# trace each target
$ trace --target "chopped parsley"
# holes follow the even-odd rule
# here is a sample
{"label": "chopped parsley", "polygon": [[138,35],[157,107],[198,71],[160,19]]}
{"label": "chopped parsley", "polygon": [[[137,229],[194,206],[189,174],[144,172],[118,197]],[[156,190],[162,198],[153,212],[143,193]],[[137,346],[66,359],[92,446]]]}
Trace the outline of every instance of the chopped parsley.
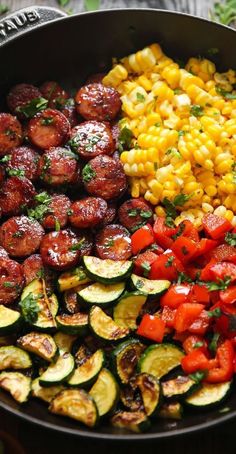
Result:
{"label": "chopped parsley", "polygon": [[173,220],[173,219],[177,217],[177,212],[176,207],[178,206],[182,206],[188,201],[191,196],[192,195],[188,195],[181,193],[176,196],[173,201],[171,201],[167,198],[165,197],[162,202],[165,208],[166,212],[166,217],[165,224],[169,227],[173,227],[175,226]]}
{"label": "chopped parsley", "polygon": [[211,341],[208,346],[209,350],[214,353],[216,352],[219,338],[220,338],[220,334],[216,332],[216,333],[213,334]]}
{"label": "chopped parsley", "polygon": [[137,100],[139,103],[142,102],[146,101],[145,100],[145,96],[142,94],[138,92],[136,94]]}
{"label": "chopped parsley", "polygon": [[205,284],[209,291],[211,291],[226,290],[231,282],[231,278],[228,276],[227,276],[223,279],[218,279],[218,281],[216,282],[207,281],[202,283],[204,286]]}
{"label": "chopped parsley", "polygon": [[207,51],[207,52],[209,56],[213,56],[219,53],[219,49],[215,47],[211,47],[213,48],[209,48]]}
{"label": "chopped parsley", "polygon": [[225,242],[232,246],[236,246],[236,233],[231,233],[227,232],[225,236]]}
{"label": "chopped parsley", "polygon": [[199,117],[203,115],[203,109],[200,105],[194,104],[196,105],[192,105],[190,109],[190,114],[196,117]]}
{"label": "chopped parsley", "polygon": [[85,240],[84,236],[78,243],[72,245],[69,249],[69,251],[73,251],[71,252],[75,251],[80,250],[83,248]]}
{"label": "chopped parsley", "polygon": [[[35,297],[31,291],[21,302],[20,300],[19,304],[23,316],[25,320],[25,321],[31,324],[36,322],[38,318],[38,314],[40,310],[39,305],[38,306],[36,295]],[[38,298],[42,297],[40,296],[42,295],[37,295]]]}
{"label": "chopped parsley", "polygon": [[17,112],[21,113],[27,118],[31,118],[41,111],[46,109],[48,105],[48,100],[42,97],[38,97],[40,98],[35,98],[26,104],[22,106],[17,107]]}
{"label": "chopped parsley", "polygon": [[183,206],[191,197],[191,195],[183,194],[185,193],[181,193],[179,194],[175,197],[173,202],[175,206]]}
{"label": "chopped parsley", "polygon": [[181,236],[183,232],[185,229],[185,224],[182,222],[181,222],[178,227],[178,232],[177,230],[176,234],[174,234],[171,236],[173,240],[175,240],[180,236]]}
{"label": "chopped parsley", "polygon": [[136,209],[131,209],[127,211],[129,217],[134,217],[139,215],[144,219],[149,219],[153,214],[151,210],[141,210],[138,208]]}
{"label": "chopped parsley", "polygon": [[6,170],[9,176],[11,176],[24,177],[25,175],[25,171],[21,169],[15,169],[7,168]]}
{"label": "chopped parsley", "polygon": [[151,269],[151,267],[149,263],[144,261],[141,265],[141,269],[142,267],[144,277],[146,277],[147,278]]}
{"label": "chopped parsley", "polygon": [[83,168],[82,175],[83,181],[87,183],[91,181],[95,176],[96,178],[96,173],[92,168],[90,164],[88,164]]}
{"label": "chopped parsley", "polygon": [[11,161],[11,156],[10,155],[6,155],[0,159],[0,163],[5,163],[9,161],[10,159]]}
{"label": "chopped parsley", "polygon": [[226,99],[236,99],[236,93],[232,93],[227,91],[221,87],[220,86],[216,86],[216,92],[220,95],[224,97]]}
{"label": "chopped parsley", "polygon": [[177,95],[182,93],[182,90],[178,88],[174,89],[174,94],[176,94]]}
{"label": "chopped parsley", "polygon": [[179,138],[185,135],[186,133],[187,132],[183,130],[179,130],[178,132],[178,136]]}
{"label": "chopped parsley", "polygon": [[27,213],[29,217],[35,219],[39,221],[42,221],[44,216],[47,214],[52,213],[53,211],[49,206],[49,204],[52,200],[50,195],[45,191],[43,191],[35,196],[35,201],[40,203],[34,208],[27,209]]}
{"label": "chopped parsley", "polygon": [[129,217],[134,217],[138,215],[138,209],[131,209],[127,211]]}
{"label": "chopped parsley", "polygon": [[54,119],[52,118],[54,117],[44,117],[43,119],[42,117],[41,124],[41,125],[46,126],[53,124]]}
{"label": "chopped parsley", "polygon": [[126,149],[130,149],[132,145],[132,140],[134,136],[132,131],[127,127],[125,125],[125,127],[121,129],[118,140],[119,142],[118,148],[120,152],[124,151]]}
{"label": "chopped parsley", "polygon": [[60,223],[56,217],[55,222],[55,231],[58,232],[59,232],[61,227],[60,224]]}
{"label": "chopped parsley", "polygon": [[198,371],[194,373],[189,375],[189,379],[190,378],[197,383],[201,383],[204,378],[206,378],[208,371]]}
{"label": "chopped parsley", "polygon": [[104,244],[104,247],[109,247],[107,248],[112,247],[114,246],[114,239],[113,238],[109,238]]}
{"label": "chopped parsley", "polygon": [[15,238],[19,238],[24,236],[24,232],[23,232],[19,230],[19,231],[16,232],[11,236]]}
{"label": "chopped parsley", "polygon": [[11,282],[7,281],[6,280],[3,284],[4,287],[7,288],[14,288],[15,286],[15,284]]}
{"label": "chopped parsley", "polygon": [[68,209],[67,214],[69,216],[73,215],[73,210],[72,209]]}
{"label": "chopped parsley", "polygon": [[192,279],[183,272],[178,272],[178,276],[177,283],[180,284],[184,282],[191,283],[192,283]]}
{"label": "chopped parsley", "polygon": [[42,191],[44,192],[39,193],[35,196],[35,200],[38,202],[39,202],[43,204],[47,204],[51,202],[51,197],[46,191]]}
{"label": "chopped parsley", "polygon": [[41,268],[37,271],[36,276],[39,280],[40,279],[44,278],[45,274],[45,271],[43,267]]}
{"label": "chopped parsley", "polygon": [[142,280],[140,279],[141,280],[137,280],[136,285],[137,288],[140,289],[144,286],[144,284]]}
{"label": "chopped parsley", "polygon": [[194,349],[199,348],[203,346],[204,346],[204,342],[203,341],[199,341],[197,342],[193,345],[193,347]]}
{"label": "chopped parsley", "polygon": [[218,307],[216,308],[211,311],[207,311],[208,316],[211,317],[219,318],[222,314],[222,312],[220,308]]}
{"label": "chopped parsley", "polygon": [[170,258],[169,256],[166,262],[165,265],[166,268],[171,267],[175,258],[174,256],[170,256]]}

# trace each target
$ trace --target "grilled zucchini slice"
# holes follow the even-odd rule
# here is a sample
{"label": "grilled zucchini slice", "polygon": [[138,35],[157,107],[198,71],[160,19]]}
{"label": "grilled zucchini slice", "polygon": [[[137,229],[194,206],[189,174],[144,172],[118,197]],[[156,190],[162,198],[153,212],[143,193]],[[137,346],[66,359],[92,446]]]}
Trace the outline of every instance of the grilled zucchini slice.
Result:
{"label": "grilled zucchini slice", "polygon": [[77,336],[75,335],[69,335],[61,332],[57,332],[54,336],[54,340],[57,346],[60,350],[65,350],[63,351],[71,352],[72,347],[77,338]]}
{"label": "grilled zucchini slice", "polygon": [[39,377],[39,381],[40,385],[45,386],[49,386],[62,383],[66,381],[70,376],[73,372],[74,368],[74,358],[69,352],[61,351],[59,355],[55,362],[50,364],[46,371]]}
{"label": "grilled zucchini slice", "polygon": [[231,380],[223,383],[213,384],[203,383],[201,388],[189,396],[185,401],[187,405],[192,407],[202,409],[211,407],[216,406],[222,403],[226,398],[231,390],[232,384]]}
{"label": "grilled zucchini slice", "polygon": [[171,283],[170,281],[166,280],[151,280],[132,274],[131,276],[131,280],[133,287],[141,293],[142,293],[149,296],[150,297],[155,297],[160,296],[170,287]]}
{"label": "grilled zucchini slice", "polygon": [[100,372],[98,376],[97,380],[94,384],[89,393],[93,398],[96,404],[99,413],[99,417],[103,417],[111,413],[114,409],[118,401],[119,397],[119,387],[113,375],[109,370],[104,368]]}
{"label": "grilled zucchini slice", "polygon": [[80,310],[81,309],[77,299],[77,292],[86,287],[83,286],[76,286],[75,288],[68,290],[67,289],[64,293],[64,303],[66,311],[72,314],[78,313]]}
{"label": "grilled zucchini slice", "polygon": [[108,306],[115,302],[120,297],[123,292],[125,288],[125,282],[118,283],[109,285],[105,285],[100,283],[95,283],[88,286],[82,290],[78,292],[77,296],[79,302],[85,306],[92,305],[96,304],[104,307]]}
{"label": "grilled zucchini slice", "polygon": [[120,327],[114,322],[112,318],[107,315],[101,308],[97,306],[93,306],[90,311],[89,316],[89,324],[90,328],[96,336],[100,338],[105,341],[115,342],[125,338],[129,335],[129,329]]}
{"label": "grilled zucchini slice", "polygon": [[150,426],[150,421],[144,412],[140,411],[133,412],[123,411],[119,411],[112,417],[111,422],[113,426],[114,427],[124,429],[137,433],[141,433],[148,430]]}
{"label": "grilled zucchini slice", "polygon": [[166,344],[158,344],[152,345],[145,350],[140,359],[138,365],[138,370],[141,372],[145,372],[153,375],[159,379],[176,367],[180,365],[181,360],[184,354],[180,348],[172,344]]}
{"label": "grilled zucchini slice", "polygon": [[58,288],[60,292],[64,292],[65,291],[73,288],[79,285],[84,285],[91,281],[85,272],[85,271],[83,267],[77,267],[67,272],[62,273],[59,277],[58,282]]}
{"label": "grilled zucchini slice", "polygon": [[83,263],[85,267],[86,273],[91,279],[104,284],[110,284],[124,281],[127,277],[131,275],[131,270],[132,272],[133,265],[132,261],[126,261],[124,260],[120,261],[116,261],[108,259],[104,260],[97,257],[91,256],[83,256]]}
{"label": "grilled zucchini slice", "polygon": [[78,367],[74,370],[73,374],[68,381],[68,385],[73,386],[82,387],[86,387],[92,385],[96,379],[103,366],[105,359],[104,352],[100,349],[99,349],[85,361],[82,365]]}
{"label": "grilled zucchini slice", "polygon": [[181,404],[178,402],[172,402],[170,403],[165,403],[161,408],[158,414],[159,417],[165,419],[171,419],[178,420],[182,419],[183,412],[183,408]]}
{"label": "grilled zucchini slice", "polygon": [[162,389],[160,383],[158,379],[152,375],[145,373],[141,373],[136,376],[135,381],[135,385],[139,388],[142,398],[142,400],[146,415],[151,417],[156,415],[159,409],[160,405],[162,401]]}
{"label": "grilled zucchini slice", "polygon": [[0,305],[0,335],[4,335],[9,334],[15,332],[20,328],[22,320],[21,314],[18,312],[14,310],[8,308],[3,305]]}
{"label": "grilled zucchini slice", "polygon": [[4,346],[0,347],[0,370],[11,369],[26,369],[32,366],[32,362],[30,357],[28,353],[21,349],[17,347],[13,346]]}
{"label": "grilled zucchini slice", "polygon": [[66,416],[81,422],[89,427],[94,427],[98,422],[99,417],[96,405],[92,397],[87,393],[83,390],[77,389],[66,389],[68,390],[61,391],[52,401],[49,407],[49,409],[52,413],[61,415]]}
{"label": "grilled zucchini slice", "polygon": [[17,345],[23,349],[29,352],[33,353],[49,362],[55,357],[57,350],[57,346],[53,338],[49,334],[37,332],[31,332],[21,337],[17,341]]}
{"label": "grilled zucchini slice", "polygon": [[163,397],[168,398],[178,398],[176,399],[184,398],[193,393],[199,386],[194,380],[187,376],[184,376],[180,375],[173,379],[171,379],[167,381],[162,382]]}
{"label": "grilled zucchini slice", "polygon": [[31,388],[31,378],[26,376],[19,372],[1,372],[0,375],[0,387],[5,390],[8,391],[17,402],[22,403],[27,401]]}
{"label": "grilled zucchini slice", "polygon": [[111,362],[112,368],[115,374],[119,379],[122,384],[127,384],[134,373],[135,370],[140,357],[142,353],[145,349],[145,347],[140,341],[135,339],[131,339],[121,343],[116,348],[111,354]]}
{"label": "grilled zucchini slice", "polygon": [[57,325],[60,331],[67,334],[74,335],[78,335],[82,336],[85,335],[88,327],[88,315],[83,313],[78,312],[78,313],[72,315],[64,314],[57,316],[56,319]]}
{"label": "grilled zucchini slice", "polygon": [[142,307],[145,303],[147,299],[147,296],[134,292],[136,293],[127,293],[122,295],[114,309],[113,314],[114,321],[120,326],[133,330],[137,329],[136,320],[139,314]]}
{"label": "grilled zucchini slice", "polygon": [[39,382],[39,377],[32,381],[31,388],[31,393],[33,397],[37,397],[45,402],[50,403],[56,395],[60,392],[65,389],[65,387],[61,385],[57,385],[48,387],[42,387]]}

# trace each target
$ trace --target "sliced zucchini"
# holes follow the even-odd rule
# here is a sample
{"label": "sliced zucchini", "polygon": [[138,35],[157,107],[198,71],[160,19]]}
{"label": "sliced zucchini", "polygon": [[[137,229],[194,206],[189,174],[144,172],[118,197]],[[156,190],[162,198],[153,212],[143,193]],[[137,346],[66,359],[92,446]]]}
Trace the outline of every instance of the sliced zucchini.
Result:
{"label": "sliced zucchini", "polygon": [[96,381],[93,386],[90,390],[89,393],[93,398],[96,404],[98,411],[100,417],[106,416],[113,411],[118,401],[119,397],[119,387],[113,375],[109,370],[104,368],[100,372]]}
{"label": "sliced zucchini", "polygon": [[159,409],[162,399],[162,391],[161,386],[158,379],[152,375],[145,373],[141,373],[136,376],[135,380],[135,384],[139,389],[141,393],[143,405],[144,405],[145,412],[147,416],[155,416]]}
{"label": "sliced zucchini", "polygon": [[0,347],[0,370],[11,369],[26,369],[32,366],[32,362],[30,357],[28,353],[21,349],[17,347],[13,346],[4,346]]}
{"label": "sliced zucchini", "polygon": [[82,285],[87,283],[91,281],[85,272],[85,271],[83,267],[76,267],[76,268],[67,272],[62,273],[59,277],[58,282],[58,288],[60,292],[64,292],[65,291],[73,288],[79,285]]}
{"label": "sliced zucchini", "polygon": [[58,300],[55,294],[53,294],[47,297],[48,301],[49,309],[53,317],[54,317],[54,319],[58,312],[59,306]]}
{"label": "sliced zucchini", "polygon": [[108,259],[104,260],[97,257],[91,256],[83,256],[83,263],[86,269],[86,273],[91,279],[104,284],[110,284],[124,281],[127,277],[131,275],[131,270],[132,272],[133,265],[132,261],[126,261],[124,260],[120,261],[116,261]]}
{"label": "sliced zucchini", "polygon": [[74,368],[74,358],[69,352],[61,351],[59,355],[55,362],[50,364],[48,368],[43,373],[39,378],[40,385],[45,386],[50,386],[55,384],[59,384],[65,382],[70,376],[73,372]]}
{"label": "sliced zucchini", "polygon": [[40,330],[50,330],[56,328],[56,323],[54,318],[57,311],[58,307],[57,299],[55,295],[48,298],[45,292],[45,284],[43,279],[35,279],[29,284],[25,287],[22,293],[20,305],[22,314],[26,321],[36,328]]}
{"label": "sliced zucchini", "polygon": [[68,379],[68,385],[72,386],[83,387],[92,385],[96,379],[103,366],[105,359],[104,353],[100,348],[92,355],[80,366],[75,369],[72,376]]}
{"label": "sliced zucchini", "polygon": [[14,332],[16,332],[20,326],[22,321],[22,318],[20,313],[7,307],[3,305],[0,305],[0,334],[3,335],[8,334]]}
{"label": "sliced zucchini", "polygon": [[184,354],[180,348],[172,344],[156,344],[152,345],[145,350],[140,359],[138,364],[138,368],[140,372],[145,372],[153,375],[159,379],[176,367],[180,365],[181,360]]}
{"label": "sliced zucchini", "polygon": [[57,332],[54,336],[54,340],[57,346],[60,350],[65,350],[63,351],[71,352],[72,347],[77,337],[76,335],[69,335],[61,332]]}
{"label": "sliced zucchini", "polygon": [[145,346],[138,340],[132,339],[124,342],[118,345],[115,350],[111,354],[111,362],[113,370],[116,375],[123,384],[127,384],[134,373],[135,370],[140,357],[142,353],[145,349]]}
{"label": "sliced zucchini", "polygon": [[231,380],[223,383],[213,384],[203,383],[202,387],[186,399],[185,402],[188,406],[201,409],[221,404],[225,399],[228,395],[231,389],[232,384]]}
{"label": "sliced zucchini", "polygon": [[142,397],[139,389],[135,386],[133,386],[133,382],[136,381],[131,379],[129,385],[124,386],[122,387],[120,395],[120,399],[124,407],[131,412],[142,411],[144,410],[144,406],[142,401]]}
{"label": "sliced zucchini", "polygon": [[49,407],[49,409],[52,413],[70,417],[71,418],[81,422],[89,427],[94,427],[97,423],[99,418],[97,408],[95,403],[92,397],[87,393],[83,390],[77,389],[66,389],[68,390],[61,391],[52,401]]}
{"label": "sliced zucchini", "polygon": [[10,392],[10,393],[15,400],[20,403],[27,401],[31,388],[31,378],[26,376],[21,373],[17,372],[4,372],[0,373],[0,387],[5,390]]}
{"label": "sliced zucchini", "polygon": [[79,302],[86,306],[96,304],[105,307],[116,301],[120,297],[123,292],[125,288],[125,282],[118,283],[109,285],[105,285],[100,283],[95,283],[88,286],[82,290],[78,292],[77,296]]}
{"label": "sliced zucchini", "polygon": [[86,345],[82,344],[78,349],[74,355],[75,358],[75,362],[77,367],[82,366],[87,360],[89,358],[93,355]]}
{"label": "sliced zucchini", "polygon": [[167,419],[171,419],[178,420],[182,419],[183,412],[183,408],[181,404],[178,402],[172,402],[170,403],[165,403],[161,408],[158,415],[160,418]]}
{"label": "sliced zucchini", "polygon": [[86,332],[88,327],[88,316],[87,314],[78,312],[78,313],[71,315],[63,314],[56,317],[56,320],[58,328],[63,332],[67,334],[75,335],[79,335],[83,336]]}
{"label": "sliced zucchini", "polygon": [[61,385],[51,386],[46,388],[41,386],[39,382],[39,378],[37,378],[32,381],[31,388],[31,393],[33,397],[36,397],[48,403],[50,403],[56,395],[60,392],[65,389],[65,387]]}
{"label": "sliced zucchini", "polygon": [[168,289],[171,284],[171,282],[167,280],[151,280],[132,274],[131,277],[131,281],[134,288],[140,292],[146,295],[148,295],[154,297],[159,296]]}
{"label": "sliced zucchini", "polygon": [[150,425],[150,421],[144,412],[140,411],[133,412],[123,411],[119,411],[112,417],[111,422],[114,427],[115,427],[128,430],[136,433],[140,433],[145,431],[149,429]]}
{"label": "sliced zucchini", "polygon": [[68,290],[64,292],[64,303],[66,311],[67,311],[71,314],[74,314],[80,311],[80,309],[81,309],[77,299],[77,292],[86,287],[82,286],[76,286],[75,288]]}
{"label": "sliced zucchini", "polygon": [[140,294],[136,293],[126,293],[122,295],[114,309],[113,314],[114,321],[120,326],[128,328],[132,330],[138,329],[137,328],[136,320],[139,314],[142,307],[145,303],[147,299],[147,296]]}
{"label": "sliced zucchini", "polygon": [[129,335],[129,329],[120,327],[114,322],[112,318],[107,315],[101,308],[97,306],[93,306],[90,311],[89,316],[89,324],[90,328],[95,335],[105,341],[109,341],[114,342],[123,339]]}
{"label": "sliced zucchini", "polygon": [[52,360],[56,354],[57,350],[57,346],[53,338],[48,334],[35,332],[31,332],[21,337],[17,341],[17,345],[22,348],[22,349],[35,354],[47,361],[52,361]]}
{"label": "sliced zucchini", "polygon": [[179,376],[177,377],[169,380],[162,383],[163,396],[166,398],[181,398],[186,397],[194,392],[199,385],[193,380],[190,377],[186,376]]}

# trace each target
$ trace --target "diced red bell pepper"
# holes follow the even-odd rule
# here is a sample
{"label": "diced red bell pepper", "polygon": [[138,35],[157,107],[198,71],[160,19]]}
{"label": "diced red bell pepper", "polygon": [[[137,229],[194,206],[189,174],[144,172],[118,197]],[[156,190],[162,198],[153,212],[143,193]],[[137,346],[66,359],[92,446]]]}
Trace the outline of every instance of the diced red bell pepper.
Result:
{"label": "diced red bell pepper", "polygon": [[202,222],[203,227],[206,233],[212,238],[216,240],[221,238],[224,234],[232,230],[232,224],[226,219],[222,217],[209,213],[203,217]]}
{"label": "diced red bell pepper", "polygon": [[209,371],[205,381],[209,383],[219,383],[227,381],[232,379],[234,371],[234,351],[233,344],[230,340],[226,340],[217,348],[216,358],[220,366],[211,368]]}
{"label": "diced red bell pepper", "polygon": [[189,238],[181,236],[173,243],[172,248],[176,255],[181,261],[184,264],[190,262],[193,257],[194,257],[197,250],[197,244]]}
{"label": "diced red bell pepper", "polygon": [[[178,228],[182,231],[181,236],[187,237],[188,238],[197,243],[198,241],[199,243],[199,235],[198,231],[191,221],[187,220],[184,220],[179,224]],[[178,230],[177,233],[178,235]]]}
{"label": "diced red bell pepper", "polygon": [[196,284],[195,283],[192,287],[191,292],[191,299],[193,302],[202,303],[206,305],[210,302],[210,295],[208,290],[205,286]]}
{"label": "diced red bell pepper", "polygon": [[177,280],[179,271],[180,272],[184,272],[184,268],[182,264],[178,259],[175,254],[171,251],[172,252],[165,253],[157,257],[155,262],[151,265],[150,279],[166,279],[172,281],[173,281]]}
{"label": "diced red bell pepper", "polygon": [[219,293],[220,300],[225,304],[232,304],[236,302],[236,285],[232,286],[231,286],[225,290],[221,290]]}
{"label": "diced red bell pepper", "polygon": [[191,293],[191,286],[188,284],[173,284],[161,298],[160,300],[160,304],[162,307],[167,306],[174,309],[178,307],[179,305],[188,301],[189,301],[189,297]]}
{"label": "diced red bell pepper", "polygon": [[156,254],[157,255],[163,254],[165,252],[163,248],[155,243],[156,244],[152,244],[149,250]]}
{"label": "diced red bell pepper", "polygon": [[[134,273],[138,275],[144,275],[146,276],[149,265],[151,268],[151,264],[156,260],[157,256],[155,253],[149,250],[139,254],[135,260],[134,263]],[[146,270],[146,274],[145,272]]]}
{"label": "diced red bell pepper", "polygon": [[168,328],[172,328],[174,327],[174,323],[175,319],[176,309],[172,309],[168,306],[164,306],[161,315],[161,319],[165,321],[166,322],[166,326],[170,327]]}
{"label": "diced red bell pepper", "polygon": [[199,350],[203,352],[206,356],[208,355],[207,344],[206,340],[202,337],[198,335],[188,335],[184,341],[183,342],[183,348],[186,354],[188,354],[192,352],[192,351]]}
{"label": "diced red bell pepper", "polygon": [[228,337],[229,329],[229,319],[227,315],[223,314],[215,320],[214,330],[219,333],[223,335],[224,337]]}
{"label": "diced red bell pepper", "polygon": [[183,332],[189,329],[193,322],[197,319],[204,308],[204,305],[196,303],[182,303],[177,309],[175,318],[174,327],[175,328],[177,332]]}
{"label": "diced red bell pepper", "polygon": [[203,310],[200,314],[193,322],[189,327],[188,329],[190,333],[200,335],[204,335],[208,329],[212,319],[209,317],[208,312],[209,311]]}
{"label": "diced red bell pepper", "polygon": [[228,262],[223,262],[219,263],[213,264],[210,270],[211,274],[213,277],[213,279],[224,279],[227,277],[228,277],[232,280],[230,281],[233,282],[236,280],[236,265],[232,263]]}
{"label": "diced red bell pepper", "polygon": [[198,279],[201,272],[201,269],[191,264],[188,264],[187,268],[186,273],[193,281],[196,280],[197,280],[197,277]]}
{"label": "diced red bell pepper", "polygon": [[197,245],[197,250],[194,257],[195,258],[206,254],[213,250],[218,244],[219,243],[215,240],[213,240],[206,238],[201,238],[201,239]]}
{"label": "diced red bell pepper", "polygon": [[214,249],[210,252],[209,256],[214,259],[218,262],[226,261],[230,261],[234,263],[236,263],[236,249],[235,247],[225,243],[219,245]]}
{"label": "diced red bell pepper", "polygon": [[189,353],[184,357],[182,358],[181,363],[182,368],[186,374],[189,374],[194,373],[200,370],[208,370],[208,359],[204,353],[201,350],[197,349]]}
{"label": "diced red bell pepper", "polygon": [[201,280],[206,281],[212,280],[213,276],[212,271],[211,273],[212,266],[216,263],[215,259],[211,259],[209,263],[201,270],[200,277]]}
{"label": "diced red bell pepper", "polygon": [[131,236],[131,242],[132,252],[134,256],[142,250],[154,243],[155,241],[152,228],[150,224],[146,224],[146,225],[135,231]]}
{"label": "diced red bell pepper", "polygon": [[177,232],[177,227],[168,227],[166,224],[166,218],[162,217],[158,217],[155,222],[153,228],[155,238],[158,244],[165,249],[171,247],[174,240],[170,237],[173,235]]}
{"label": "diced red bell pepper", "polygon": [[141,336],[152,340],[156,342],[162,342],[164,336],[165,330],[165,321],[156,316],[147,314],[145,314],[142,319],[137,331],[137,334]]}

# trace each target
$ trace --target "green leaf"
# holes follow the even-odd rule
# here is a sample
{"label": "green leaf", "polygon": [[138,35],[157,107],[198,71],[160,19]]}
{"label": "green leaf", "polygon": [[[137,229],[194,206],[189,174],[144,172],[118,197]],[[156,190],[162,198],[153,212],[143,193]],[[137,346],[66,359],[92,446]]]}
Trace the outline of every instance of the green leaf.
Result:
{"label": "green leaf", "polygon": [[57,218],[55,221],[55,231],[58,232],[59,232],[61,227],[60,224],[59,220]]}
{"label": "green leaf", "polygon": [[197,383],[201,383],[204,378],[206,378],[206,377],[208,373],[208,371],[204,371],[204,370],[202,371],[198,371],[194,373],[189,375],[189,377]]}
{"label": "green leaf", "polygon": [[200,341],[199,341],[197,342],[193,345],[193,347],[194,349],[199,348],[203,346],[204,346],[204,342]]}
{"label": "green leaf", "polygon": [[209,291],[222,290],[226,290],[231,282],[231,278],[228,276],[227,276],[223,279],[218,279],[218,281],[216,282],[206,281],[208,282],[199,282],[200,285],[206,285]]}
{"label": "green leaf", "polygon": [[220,2],[215,2],[212,10],[211,11],[211,19],[221,23],[225,25],[230,25],[236,18],[236,4],[235,0],[226,0],[224,3]]}
{"label": "green leaf", "polygon": [[145,101],[145,96],[142,94],[138,92],[136,93],[137,101],[140,103]]}
{"label": "green leaf", "polygon": [[45,204],[41,204],[36,207],[31,209],[28,209],[27,212],[29,218],[35,219],[39,221],[42,221],[43,217],[47,214],[48,214],[53,211]]}
{"label": "green leaf", "polygon": [[170,256],[170,258],[169,256],[166,262],[165,265],[166,268],[171,267],[175,258],[174,256]]}
{"label": "green leaf", "polygon": [[183,272],[178,272],[178,276],[177,283],[179,284],[187,282],[187,283],[191,283],[193,282],[192,279]]}
{"label": "green leaf", "polygon": [[15,284],[11,282],[7,281],[6,280],[3,284],[4,287],[7,288],[14,288],[15,286]]}
{"label": "green leaf", "polygon": [[35,196],[35,200],[38,202],[39,202],[43,204],[47,204],[51,202],[51,197],[46,191],[42,191],[44,192],[39,193]]}
{"label": "green leaf", "polygon": [[203,114],[203,108],[199,105],[192,105],[190,109],[190,114],[196,117],[202,116]]}
{"label": "green leaf", "polygon": [[47,108],[48,104],[48,100],[42,97],[38,97],[40,98],[35,98],[26,104],[17,108],[16,111],[22,113],[27,118],[31,118],[38,113]]}
{"label": "green leaf", "polygon": [[216,92],[225,98],[230,100],[231,99],[236,99],[236,93],[232,93],[227,91],[221,87],[220,86],[216,86]]}
{"label": "green leaf", "polygon": [[222,314],[222,312],[220,308],[219,307],[215,308],[215,309],[211,311],[207,311],[208,316],[211,317],[219,318]]}
{"label": "green leaf", "polygon": [[209,350],[214,353],[216,352],[219,338],[220,336],[220,334],[216,332],[216,333],[213,334],[211,341],[208,346]]}
{"label": "green leaf", "polygon": [[[40,309],[37,302],[37,298],[32,294],[34,293],[29,293],[23,300],[19,302],[19,305],[21,309],[22,314],[26,322],[33,323],[37,322],[38,317],[38,313]],[[38,298],[42,297],[38,294]]]}
{"label": "green leaf", "polygon": [[182,221],[182,223],[180,223],[178,227],[178,231],[176,232],[177,233],[171,236],[173,240],[175,240],[180,236],[181,236],[183,232],[185,229],[185,225]]}
{"label": "green leaf", "polygon": [[232,246],[236,246],[236,233],[231,233],[227,232],[225,236],[225,242]]}
{"label": "green leaf", "polygon": [[15,169],[7,168],[6,170],[8,175],[10,176],[14,176],[23,177],[25,176],[25,171],[21,169]]}
{"label": "green leaf", "polygon": [[125,127],[121,129],[119,136],[119,151],[121,152],[125,149],[130,149],[132,145],[132,140],[134,136],[132,131],[128,128],[125,125]]}
{"label": "green leaf", "polygon": [[92,168],[90,164],[89,164],[85,165],[85,166],[82,171],[82,178],[84,182],[90,182],[95,176],[96,178],[96,173]]}
{"label": "green leaf", "polygon": [[147,278],[151,269],[151,267],[149,263],[144,261],[141,265],[141,269],[142,267],[144,277],[146,277]]}
{"label": "green leaf", "polygon": [[191,195],[183,194],[185,193],[181,193],[177,195],[174,199],[173,204],[176,206],[183,206],[191,197]]}
{"label": "green leaf", "polygon": [[53,124],[54,120],[53,117],[44,117],[46,118],[42,118],[41,123],[41,125],[47,126]]}
{"label": "green leaf", "polygon": [[162,204],[163,204],[166,210],[166,216],[172,218],[172,219],[176,217],[177,215],[177,213],[176,208],[174,203],[167,198],[165,197],[163,200]]}
{"label": "green leaf", "polygon": [[74,251],[81,250],[83,247],[85,240],[84,236],[78,243],[72,245],[69,249],[70,251]]}
{"label": "green leaf", "polygon": [[91,11],[98,10],[100,6],[100,0],[84,0],[84,6],[87,11]]}

